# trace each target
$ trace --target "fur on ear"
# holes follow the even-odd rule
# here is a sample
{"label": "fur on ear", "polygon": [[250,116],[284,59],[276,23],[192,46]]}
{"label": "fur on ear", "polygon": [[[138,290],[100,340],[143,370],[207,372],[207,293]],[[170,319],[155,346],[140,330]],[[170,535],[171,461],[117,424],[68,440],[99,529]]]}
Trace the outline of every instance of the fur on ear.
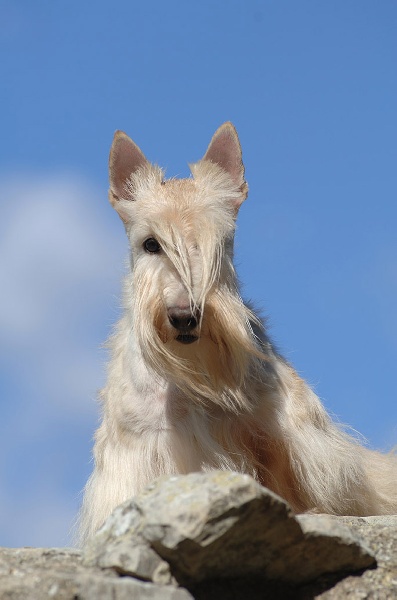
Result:
{"label": "fur on ear", "polygon": [[213,136],[202,160],[207,160],[218,165],[230,175],[233,181],[241,191],[241,198],[234,203],[237,210],[246,198],[248,193],[248,186],[245,180],[244,175],[245,170],[242,160],[242,151],[237,132],[234,126],[231,122],[226,122],[219,127]]}
{"label": "fur on ear", "polygon": [[109,178],[110,182],[109,197],[110,202],[115,209],[118,210],[117,204],[120,199],[126,197],[126,182],[136,170],[147,165],[148,161],[138,146],[122,131],[118,130],[115,134],[111,148],[109,158]]}

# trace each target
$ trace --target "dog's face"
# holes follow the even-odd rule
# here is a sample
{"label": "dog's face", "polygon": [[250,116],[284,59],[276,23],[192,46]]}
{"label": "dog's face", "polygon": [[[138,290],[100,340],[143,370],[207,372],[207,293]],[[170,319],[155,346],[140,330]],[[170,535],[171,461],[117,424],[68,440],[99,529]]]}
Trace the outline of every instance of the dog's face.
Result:
{"label": "dog's face", "polygon": [[[163,314],[157,320],[158,332],[164,343],[174,339],[181,344],[191,344],[199,339],[206,319],[206,301],[219,287],[235,280],[232,263],[233,239],[237,211],[247,193],[240,147],[236,131],[230,123],[225,123],[215,134],[203,159],[191,167],[193,178],[181,180],[176,179],[166,180],[162,171],[148,162],[138,147],[122,132],[116,133],[110,155],[110,200],[124,221],[131,246],[133,271],[141,289],[144,279],[150,278],[150,288],[157,291],[161,306],[155,309]],[[146,294],[147,300],[154,295]]]}
{"label": "dog's face", "polygon": [[142,352],[149,363],[159,372],[175,373],[181,370],[185,372],[184,383],[192,384],[193,370],[200,378],[221,379],[240,370],[237,364],[242,358],[249,336],[248,311],[239,298],[232,258],[236,214],[247,193],[239,141],[233,125],[226,123],[216,132],[203,159],[191,166],[192,178],[165,180],[162,170],[148,162],[138,147],[122,132],[116,133],[110,156],[110,200],[124,222],[130,243],[132,271],[131,288],[125,301],[132,309],[134,327]]}
{"label": "dog's face", "polygon": [[155,181],[150,181],[147,190],[130,207],[130,217],[127,227],[131,248],[134,274],[140,286],[145,275],[151,279],[151,290],[160,301],[157,329],[164,344],[174,339],[181,344],[191,344],[198,340],[202,326],[206,299],[216,286],[225,252],[231,257],[234,222],[228,213],[222,224],[219,236],[215,222],[218,214],[204,200],[202,192],[194,180],[173,180],[163,181],[159,178]]}

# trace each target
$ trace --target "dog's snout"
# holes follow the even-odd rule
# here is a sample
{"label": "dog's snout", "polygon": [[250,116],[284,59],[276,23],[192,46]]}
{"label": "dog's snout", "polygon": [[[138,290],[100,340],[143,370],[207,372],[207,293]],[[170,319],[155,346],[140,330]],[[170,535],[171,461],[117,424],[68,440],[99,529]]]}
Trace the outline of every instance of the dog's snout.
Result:
{"label": "dog's snout", "polygon": [[173,307],[168,310],[168,317],[171,324],[174,328],[180,331],[189,332],[196,328],[198,323],[198,316],[197,312],[192,312],[190,308],[185,308]]}

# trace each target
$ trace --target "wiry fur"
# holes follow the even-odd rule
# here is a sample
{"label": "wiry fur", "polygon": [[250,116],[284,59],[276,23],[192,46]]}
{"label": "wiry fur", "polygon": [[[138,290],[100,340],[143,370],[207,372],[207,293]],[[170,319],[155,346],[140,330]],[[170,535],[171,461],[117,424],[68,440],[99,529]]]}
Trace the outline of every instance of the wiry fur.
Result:
{"label": "wiry fur", "polygon": [[[233,241],[237,211],[247,192],[237,134],[231,124],[225,124],[215,134],[203,160],[191,166],[193,178],[184,180],[165,180],[162,170],[148,163],[138,147],[122,132],[116,134],[110,158],[110,200],[124,221],[131,248],[131,268],[124,285],[125,312],[109,342],[111,356],[107,383],[102,393],[103,421],[96,434],[94,471],[86,487],[81,519],[81,538],[82,542],[97,529],[116,506],[141,490],[146,483],[160,475],[222,468],[248,473],[286,499],[296,511],[318,511],[337,514],[368,515],[397,512],[396,457],[369,451],[340,429],[330,418],[314,393],[272,346],[259,319],[241,300],[233,261]],[[197,340],[189,344],[181,343],[169,317],[176,306],[199,316],[194,330]],[[161,252],[149,254],[142,246],[148,238],[155,238],[161,246]]]}

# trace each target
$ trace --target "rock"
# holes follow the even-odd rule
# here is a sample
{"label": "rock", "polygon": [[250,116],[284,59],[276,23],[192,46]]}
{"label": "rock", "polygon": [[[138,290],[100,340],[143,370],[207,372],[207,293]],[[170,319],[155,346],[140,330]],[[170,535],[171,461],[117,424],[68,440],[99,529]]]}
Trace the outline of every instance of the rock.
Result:
{"label": "rock", "polygon": [[107,520],[105,525],[87,545],[84,552],[84,564],[88,566],[97,566],[103,568],[113,568],[119,573],[155,583],[164,584],[170,584],[174,582],[170,570],[169,564],[163,560],[138,532],[138,525],[140,521],[140,513],[135,504],[129,501],[117,508]]}
{"label": "rock", "polygon": [[281,498],[261,486],[249,476],[225,471],[215,471],[210,473],[197,473],[160,479],[148,486],[141,495],[117,508],[113,514],[88,545],[85,551],[85,564],[90,566],[111,567],[120,572],[155,582],[172,583],[172,576],[179,584],[191,588],[205,580],[257,577],[299,586],[327,574],[350,573],[374,566],[375,560],[363,543],[342,524],[317,519],[307,515],[297,519],[288,506]]}
{"label": "rock", "polygon": [[304,540],[300,547],[293,550],[307,559],[301,561],[301,571],[302,581],[310,581],[326,574],[336,574],[342,572],[352,572],[375,566],[376,562],[373,555],[368,546],[359,535],[331,516],[325,515],[303,514],[296,517],[304,534]]}
{"label": "rock", "polygon": [[121,578],[114,572],[110,570],[106,571],[96,568],[84,567],[82,563],[81,551],[70,549],[51,549],[29,548],[16,549],[0,548],[0,600],[130,600],[134,599],[145,600],[192,600],[192,596],[185,590],[170,586],[165,587],[151,583],[142,582],[132,578]]}
{"label": "rock", "polygon": [[143,494],[119,507],[83,551],[69,549],[0,549],[0,600],[238,600],[272,598],[300,600],[371,600],[391,600],[397,597],[397,516],[365,517],[338,517],[327,515],[293,515],[283,500],[254,482],[250,477],[226,472],[216,472],[174,477],[153,483]]}
{"label": "rock", "polygon": [[358,577],[348,576],[326,591],[322,593],[318,590],[315,597],[324,600],[338,600],[345,597],[351,600],[394,600],[397,596],[397,515],[388,516],[358,517],[344,517],[326,516],[337,525],[342,524],[347,527],[356,535],[360,536],[375,556],[378,564],[376,569],[366,571]]}

